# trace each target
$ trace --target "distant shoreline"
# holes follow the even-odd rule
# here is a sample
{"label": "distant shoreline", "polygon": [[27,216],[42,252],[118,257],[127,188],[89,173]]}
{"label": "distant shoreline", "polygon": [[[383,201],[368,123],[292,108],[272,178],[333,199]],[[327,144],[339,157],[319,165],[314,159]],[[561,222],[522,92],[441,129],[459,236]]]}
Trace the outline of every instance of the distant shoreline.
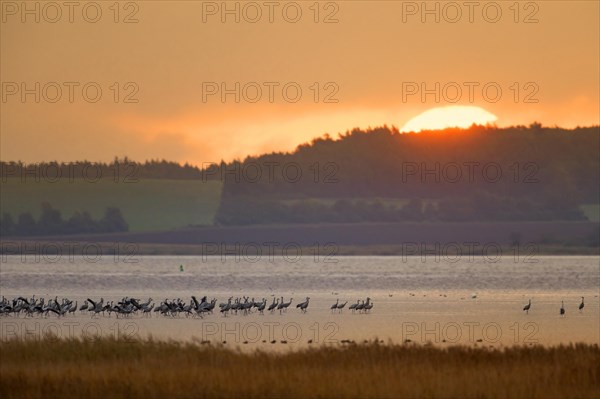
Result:
{"label": "distant shoreline", "polygon": [[63,240],[13,240],[0,240],[0,255],[4,257],[9,255],[40,256],[55,259],[57,254],[67,256],[80,256],[84,255],[94,257],[98,254],[105,256],[118,256],[123,259],[139,256],[195,256],[218,257],[241,260],[247,259],[255,261],[257,257],[286,257],[295,258],[300,256],[311,257],[319,256],[324,262],[328,260],[333,263],[338,256],[399,256],[431,259],[435,258],[451,260],[484,257],[494,260],[499,256],[512,257],[520,257],[524,261],[540,256],[600,256],[600,247],[574,246],[530,243],[520,248],[508,245],[481,247],[448,245],[444,246],[426,246],[384,245],[303,246],[273,247],[263,246],[225,245],[220,247],[213,244],[175,244],[112,242],[98,242]]}
{"label": "distant shoreline", "polygon": [[108,254],[117,251],[121,254],[154,255],[213,255],[228,254],[265,255],[269,254],[336,255],[399,255],[414,256],[438,254],[449,256],[460,254],[467,256],[487,255],[492,257],[497,254],[526,256],[539,255],[600,255],[599,239],[600,222],[585,222],[556,221],[552,222],[501,222],[375,223],[266,225],[193,227],[165,231],[112,233],[108,234],[20,237],[1,237],[0,242],[0,254],[81,252],[83,247]]}

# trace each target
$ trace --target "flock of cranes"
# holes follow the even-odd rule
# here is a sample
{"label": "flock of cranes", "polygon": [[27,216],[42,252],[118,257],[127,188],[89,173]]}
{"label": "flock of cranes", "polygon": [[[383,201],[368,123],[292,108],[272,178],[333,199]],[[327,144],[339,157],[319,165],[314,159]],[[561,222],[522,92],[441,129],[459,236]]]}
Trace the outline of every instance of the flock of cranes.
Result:
{"label": "flock of cranes", "polygon": [[[373,302],[371,302],[371,298],[367,296],[366,300],[357,300],[357,302],[350,305],[349,308],[353,313],[358,312],[362,312],[366,313],[370,311],[373,307]],[[335,304],[331,305],[330,309],[332,313],[335,312],[341,313],[345,307],[348,301],[340,304],[338,299]]]}
{"label": "flock of cranes", "polygon": [[[78,302],[63,298],[59,301],[57,296],[53,299],[37,298],[33,295],[30,299],[21,296],[10,300],[3,296],[0,302],[0,316],[12,314],[16,315],[23,314],[27,316],[55,314],[61,316],[87,311],[93,317],[114,313],[118,316],[128,316],[134,314],[139,314],[149,317],[154,313],[164,316],[174,317],[182,314],[186,316],[202,317],[207,314],[213,314],[217,303],[217,298],[208,300],[206,295],[199,300],[193,295],[188,303],[180,298],[170,300],[166,299],[156,305],[151,297],[143,303],[140,299],[125,297],[118,302],[106,301],[102,298],[98,301],[87,298],[78,308]],[[218,311],[224,316],[232,314],[240,314],[245,315],[255,312],[262,314],[266,311],[272,314],[276,312],[282,314],[286,312],[293,302],[293,297],[286,301],[282,295],[279,299],[274,297],[272,302],[267,305],[267,299],[263,297],[260,301],[244,296],[240,298],[229,297],[227,302],[223,302],[218,305]],[[353,313],[369,313],[374,304],[368,296],[364,301],[360,299],[347,307]],[[348,301],[341,303],[339,299],[330,307],[331,313],[341,313],[348,303]],[[310,297],[306,297],[304,301],[295,305],[302,313],[306,313],[310,303]],[[531,298],[522,310],[528,314],[532,306]],[[561,301],[560,316],[565,316],[564,301]],[[585,305],[583,295],[578,308],[581,312]]]}
{"label": "flock of cranes", "polygon": [[[528,315],[528,313],[531,308],[531,299],[529,299],[528,303],[523,307],[523,311],[525,311]],[[565,309],[564,305],[564,301],[561,301],[561,307],[559,311],[560,316],[564,316],[566,312]],[[581,302],[578,307],[580,313],[583,309],[585,305],[584,301],[584,297],[582,295],[581,300]]]}
{"label": "flock of cranes", "polygon": [[[60,316],[70,314],[87,312],[93,317],[115,313],[117,317],[135,314],[150,317],[153,313],[164,316],[175,317],[179,315],[198,317],[213,313],[217,311],[225,317],[232,314],[247,315],[255,311],[262,315],[266,311],[272,314],[277,313],[282,314],[286,312],[293,302],[293,297],[286,301],[284,297],[276,298],[268,305],[266,297],[259,301],[245,296],[238,298],[231,297],[225,302],[220,303],[216,310],[217,298],[209,299],[205,296],[199,300],[192,295],[188,303],[180,298],[174,299],[166,299],[159,303],[154,303],[152,297],[143,302],[140,299],[125,297],[118,301],[94,300],[88,297],[79,307],[77,302],[64,297],[60,300],[56,297],[47,301],[43,298],[37,298],[33,295],[30,299],[22,296],[9,300],[3,296],[0,302],[0,315],[18,315],[23,314],[27,316],[41,315],[46,316],[53,314]],[[369,312],[373,307],[373,303],[369,297],[364,301],[359,300],[348,308],[354,312]],[[301,313],[306,313],[310,303],[310,296],[295,306]],[[339,300],[331,308],[341,313],[347,302],[339,305]]]}

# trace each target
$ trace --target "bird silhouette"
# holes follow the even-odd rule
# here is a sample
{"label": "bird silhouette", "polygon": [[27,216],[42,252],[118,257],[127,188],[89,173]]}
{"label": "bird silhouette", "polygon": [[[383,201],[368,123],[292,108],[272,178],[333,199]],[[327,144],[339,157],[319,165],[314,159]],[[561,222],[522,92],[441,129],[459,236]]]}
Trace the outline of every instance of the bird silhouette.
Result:
{"label": "bird silhouette", "polygon": [[528,304],[524,306],[523,311],[526,311],[527,315],[531,307],[531,300],[530,298]]}

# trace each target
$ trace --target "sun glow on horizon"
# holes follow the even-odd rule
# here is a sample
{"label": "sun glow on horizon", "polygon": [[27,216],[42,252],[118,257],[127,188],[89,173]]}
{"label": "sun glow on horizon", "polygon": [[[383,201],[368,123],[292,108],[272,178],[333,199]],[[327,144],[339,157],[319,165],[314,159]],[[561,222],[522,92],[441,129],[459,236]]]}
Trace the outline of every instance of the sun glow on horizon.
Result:
{"label": "sun glow on horizon", "polygon": [[409,120],[400,130],[402,132],[418,132],[424,130],[439,130],[451,127],[467,128],[474,124],[483,125],[495,122],[498,118],[493,114],[479,107],[473,106],[447,106],[433,108],[422,113]]}

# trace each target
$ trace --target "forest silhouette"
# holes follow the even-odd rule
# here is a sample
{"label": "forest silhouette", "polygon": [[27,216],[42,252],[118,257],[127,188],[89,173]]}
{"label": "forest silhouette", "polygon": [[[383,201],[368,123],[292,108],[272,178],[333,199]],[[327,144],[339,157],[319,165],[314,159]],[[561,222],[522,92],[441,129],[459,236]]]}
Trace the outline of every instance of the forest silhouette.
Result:
{"label": "forest silhouette", "polygon": [[140,180],[145,179],[221,180],[223,184],[220,207],[215,219],[216,224],[235,225],[283,223],[437,221],[491,221],[514,220],[546,221],[557,220],[587,220],[579,205],[599,203],[600,160],[598,156],[600,145],[599,126],[566,129],[533,123],[529,126],[517,126],[505,128],[474,125],[468,129],[454,128],[416,133],[400,133],[397,128],[385,126],[363,130],[356,128],[333,138],[327,134],[299,146],[292,152],[276,152],[228,162],[209,162],[199,159],[197,163],[205,168],[161,160],[154,160],[138,163],[126,159],[116,159],[111,163],[63,163],[53,162],[30,165],[18,162],[1,162],[2,179],[50,174],[78,178],[89,177],[90,171],[103,178]]}
{"label": "forest silhouette", "polygon": [[[583,203],[598,204],[600,160],[597,153],[600,143],[599,127],[573,129],[547,128],[536,123],[529,126],[501,128],[487,126],[403,134],[386,126],[365,130],[355,129],[339,135],[337,139],[325,136],[300,146],[293,153],[278,153],[246,158],[243,162],[220,165],[221,170],[211,172],[225,181],[217,222],[224,224],[290,223],[386,221],[465,221],[526,220],[537,221],[586,219],[578,206]],[[283,173],[264,174],[257,180],[246,176],[259,165],[261,170],[267,170],[267,165],[280,165],[281,169],[292,164],[303,173],[301,178],[287,176]],[[404,199],[404,203],[384,201],[380,198]],[[333,199],[333,203],[314,200]]]}

